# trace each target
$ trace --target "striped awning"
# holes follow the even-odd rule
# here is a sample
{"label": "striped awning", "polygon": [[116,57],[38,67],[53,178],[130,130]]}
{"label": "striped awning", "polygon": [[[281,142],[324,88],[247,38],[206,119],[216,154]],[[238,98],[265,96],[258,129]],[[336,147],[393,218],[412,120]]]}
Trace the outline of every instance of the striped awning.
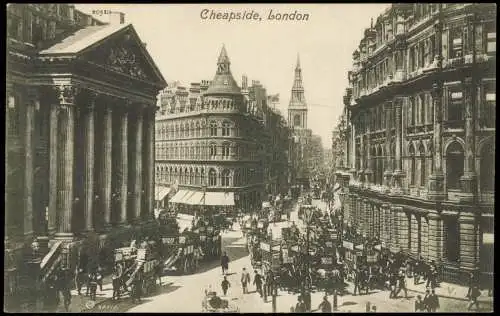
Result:
{"label": "striped awning", "polygon": [[174,203],[180,203],[180,202],[184,197],[185,195],[189,193],[189,191],[187,190],[179,190],[170,200],[169,202]]}
{"label": "striped awning", "polygon": [[191,205],[202,205],[203,201],[203,192],[195,191],[194,191],[192,195],[189,196],[189,199],[184,203]]}
{"label": "striped awning", "polygon": [[194,193],[194,191],[188,190],[187,189],[187,193],[176,203],[184,204],[188,204],[188,202],[191,197]]}
{"label": "striped awning", "polygon": [[164,199],[170,192],[171,191],[171,187],[159,186],[155,186],[155,199],[156,201],[160,201]]}

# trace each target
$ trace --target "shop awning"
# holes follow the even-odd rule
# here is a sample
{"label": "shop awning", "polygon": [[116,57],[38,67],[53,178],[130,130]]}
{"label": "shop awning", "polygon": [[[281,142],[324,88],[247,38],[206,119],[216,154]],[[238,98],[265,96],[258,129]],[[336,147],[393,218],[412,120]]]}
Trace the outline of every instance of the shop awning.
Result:
{"label": "shop awning", "polygon": [[235,204],[234,201],[234,193],[232,192],[206,192],[204,202],[202,199],[202,205],[219,206],[232,206]]}
{"label": "shop awning", "polygon": [[176,203],[183,204],[188,204],[186,203],[193,194],[194,192],[189,190],[185,190],[187,191],[186,194]]}
{"label": "shop awning", "polygon": [[180,202],[185,196],[185,195],[189,193],[189,191],[185,190],[179,190],[170,200],[169,202],[174,203],[180,203]]}
{"label": "shop awning", "polygon": [[195,205],[201,205],[203,201],[203,192],[195,191],[194,191],[192,195],[190,195],[188,200],[184,202],[186,203],[184,204]]}
{"label": "shop awning", "polygon": [[155,199],[156,201],[160,201],[164,199],[170,192],[171,191],[171,187],[159,186],[155,186]]}

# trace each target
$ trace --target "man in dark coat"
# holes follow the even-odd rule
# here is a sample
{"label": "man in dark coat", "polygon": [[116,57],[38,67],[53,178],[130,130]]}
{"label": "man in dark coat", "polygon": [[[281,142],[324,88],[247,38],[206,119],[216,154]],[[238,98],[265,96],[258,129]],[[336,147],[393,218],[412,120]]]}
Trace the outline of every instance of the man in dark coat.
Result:
{"label": "man in dark coat", "polygon": [[260,294],[261,297],[263,297],[262,285],[263,281],[262,282],[262,277],[257,270],[254,270],[255,274],[253,283],[256,287],[256,291]]}
{"label": "man in dark coat", "polygon": [[229,257],[228,257],[226,252],[224,252],[222,257],[221,258],[221,262],[222,274],[225,275],[227,273],[229,261]]}

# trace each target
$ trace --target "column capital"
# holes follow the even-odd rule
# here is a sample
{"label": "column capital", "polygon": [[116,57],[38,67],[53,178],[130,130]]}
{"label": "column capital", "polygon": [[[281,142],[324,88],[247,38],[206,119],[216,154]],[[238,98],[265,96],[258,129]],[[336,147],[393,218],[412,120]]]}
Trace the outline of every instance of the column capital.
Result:
{"label": "column capital", "polygon": [[72,105],[75,103],[75,99],[77,95],[81,92],[81,89],[73,85],[57,85],[59,86],[54,86],[57,96],[61,106]]}

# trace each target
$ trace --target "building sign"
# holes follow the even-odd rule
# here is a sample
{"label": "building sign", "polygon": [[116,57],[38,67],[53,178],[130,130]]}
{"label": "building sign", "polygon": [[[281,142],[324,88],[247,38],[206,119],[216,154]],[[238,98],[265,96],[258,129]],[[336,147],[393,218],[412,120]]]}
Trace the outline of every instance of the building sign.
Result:
{"label": "building sign", "polygon": [[175,244],[175,237],[164,237],[166,238],[162,238],[162,242],[165,244],[169,244],[170,245]]}
{"label": "building sign", "polygon": [[180,244],[184,244],[186,241],[186,237],[184,236],[180,236],[179,238],[179,242]]}
{"label": "building sign", "polygon": [[354,250],[354,244],[351,242],[347,241],[343,241],[343,247],[347,249]]}
{"label": "building sign", "polygon": [[376,254],[372,254],[374,255],[367,255],[367,263],[376,263],[378,260],[378,255]]}
{"label": "building sign", "polygon": [[270,248],[271,249],[269,244],[264,242],[261,242],[260,245],[260,249],[265,251],[270,252]]}
{"label": "building sign", "polygon": [[321,264],[326,265],[332,265],[333,263],[333,259],[330,257],[322,257],[321,260]]}

